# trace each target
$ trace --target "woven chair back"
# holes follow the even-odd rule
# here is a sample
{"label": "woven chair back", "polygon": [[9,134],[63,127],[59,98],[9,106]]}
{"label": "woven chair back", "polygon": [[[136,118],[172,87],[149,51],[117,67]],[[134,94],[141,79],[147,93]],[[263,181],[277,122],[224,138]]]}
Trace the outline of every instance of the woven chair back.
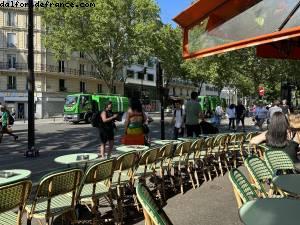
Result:
{"label": "woven chair back", "polygon": [[59,195],[68,193],[76,190],[78,186],[83,175],[83,174],[82,170],[78,169],[70,169],[61,171],[58,172],[54,172],[43,177],[38,186],[37,193],[37,197],[41,197],[50,198]]}
{"label": "woven chair back", "polygon": [[131,170],[135,167],[136,163],[137,155],[135,151],[131,151],[131,152],[126,153],[119,156],[116,161],[115,166],[115,170],[122,171]]}
{"label": "woven chair back", "polygon": [[229,177],[231,182],[235,189],[238,193],[243,202],[244,203],[245,203],[251,200],[258,198],[257,194],[252,186],[244,175],[237,169],[232,169],[229,173]]}
{"label": "woven chair back", "polygon": [[173,154],[173,145],[174,144],[171,143],[167,144],[161,147],[158,153],[158,157],[163,158],[163,159],[166,158],[171,158]]}
{"label": "woven chair back", "polygon": [[166,214],[161,207],[158,206],[155,201],[148,188],[146,188],[143,184],[139,183],[136,188],[137,197],[143,208],[151,219],[150,223],[156,225],[172,225],[172,223]]}
{"label": "woven chair back", "polygon": [[191,141],[188,141],[181,143],[179,145],[178,144],[174,153],[174,156],[182,156],[189,153],[192,142]]}
{"label": "woven chair back", "polygon": [[115,159],[110,159],[105,161],[97,162],[97,163],[90,166],[85,174],[83,181],[86,184],[93,183],[97,183],[111,178],[113,174],[114,171]]}
{"label": "woven chair back", "polygon": [[245,140],[245,141],[249,142],[251,139],[261,133],[259,132],[250,132],[246,135]]}
{"label": "woven chair back", "polygon": [[23,209],[23,208],[28,197],[31,191],[32,184],[30,180],[26,180],[19,182],[10,184],[3,186],[0,187],[0,213],[2,213],[8,211],[17,207],[18,206]]}
{"label": "woven chair back", "polygon": [[265,183],[271,181],[272,179],[272,174],[270,170],[267,166],[265,162],[256,156],[249,156],[245,161],[245,165],[256,184],[261,190],[265,195],[266,193],[264,186]]}
{"label": "woven chair back", "polygon": [[279,172],[277,171],[286,172],[289,170],[293,171],[295,170],[293,162],[289,156],[288,154],[281,150],[277,150],[269,149],[269,151],[267,151],[264,153],[264,157],[267,165],[271,171],[273,175],[275,175]]}
{"label": "woven chair back", "polygon": [[143,165],[147,165],[155,163],[157,158],[158,153],[160,149],[158,148],[153,148],[155,149],[150,149],[144,152],[141,157],[139,161],[139,166]]}
{"label": "woven chair back", "polygon": [[213,146],[215,138],[214,137],[210,137],[206,139],[205,138],[204,145],[204,151],[205,149],[210,156],[212,154]]}
{"label": "woven chair back", "polygon": [[198,158],[202,156],[206,156],[207,154],[207,152],[205,148],[204,147],[204,141],[205,143],[204,139],[198,139],[197,141],[197,145],[194,147],[196,147],[195,150],[195,157]]}

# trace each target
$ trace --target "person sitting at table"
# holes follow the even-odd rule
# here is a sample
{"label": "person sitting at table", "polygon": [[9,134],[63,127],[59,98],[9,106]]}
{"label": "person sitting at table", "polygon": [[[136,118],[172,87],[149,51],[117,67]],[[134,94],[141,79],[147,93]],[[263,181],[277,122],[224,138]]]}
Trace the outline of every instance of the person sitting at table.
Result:
{"label": "person sitting at table", "polygon": [[143,109],[142,105],[139,99],[135,98],[131,98],[130,106],[128,110],[127,115],[125,122],[125,134],[123,144],[134,145],[132,144],[139,145],[144,145],[145,143],[145,138],[144,134],[145,130],[145,126],[147,123],[147,117],[144,112]]}
{"label": "person sitting at table", "polygon": [[201,119],[200,126],[202,134],[215,134],[219,133],[219,132],[218,128],[214,126],[210,123],[205,120],[205,116],[203,115],[201,115]]}
{"label": "person sitting at table", "polygon": [[297,154],[299,151],[299,145],[300,141],[298,135],[292,135],[289,128],[289,124],[287,119],[284,113],[280,112],[275,112],[272,117],[268,126],[268,130],[254,137],[250,140],[250,144],[257,145],[266,141],[266,145],[274,149],[278,149],[286,152],[290,157],[292,159],[297,170],[300,170],[300,160],[298,159]]}

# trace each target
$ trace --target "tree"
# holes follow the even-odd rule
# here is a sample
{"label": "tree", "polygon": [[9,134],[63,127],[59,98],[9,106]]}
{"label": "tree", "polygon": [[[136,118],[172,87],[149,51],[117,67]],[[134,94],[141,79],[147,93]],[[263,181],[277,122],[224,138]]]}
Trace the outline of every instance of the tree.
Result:
{"label": "tree", "polygon": [[161,61],[164,72],[164,79],[167,84],[174,78],[181,76],[183,72],[181,66],[183,62],[181,47],[182,33],[181,29],[177,28],[174,28],[170,25],[162,25],[160,29],[156,32],[154,44],[153,48],[155,49],[155,54],[160,61]]}
{"label": "tree", "polygon": [[[53,50],[57,59],[69,58],[74,51],[79,51],[84,52],[88,59],[97,69],[98,76],[103,79],[110,91],[113,91],[114,81],[118,79],[120,75],[119,73],[124,66],[131,64],[139,58],[145,59],[153,53],[152,42],[156,31],[159,25],[159,8],[154,0],[86,0],[85,3],[94,3],[96,7],[90,7],[82,8],[78,7],[70,8],[64,7],[58,8],[52,7],[48,7],[39,10],[46,27],[45,46]],[[54,0],[50,3],[64,3],[69,0]],[[83,1],[75,0],[72,2],[79,5]],[[123,80],[127,79],[123,77]]]}

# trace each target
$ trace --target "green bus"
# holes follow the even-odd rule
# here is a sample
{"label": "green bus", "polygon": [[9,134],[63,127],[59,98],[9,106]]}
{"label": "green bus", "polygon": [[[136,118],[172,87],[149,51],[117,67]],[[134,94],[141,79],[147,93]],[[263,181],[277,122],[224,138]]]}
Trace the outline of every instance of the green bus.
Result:
{"label": "green bus", "polygon": [[64,121],[74,122],[75,124],[81,121],[85,121],[85,122],[90,124],[93,112],[98,111],[104,110],[104,106],[107,101],[112,101],[112,112],[117,113],[124,112],[128,110],[128,99],[129,98],[115,95],[95,94],[75,93],[77,94],[72,94],[67,96],[65,101],[64,108]]}

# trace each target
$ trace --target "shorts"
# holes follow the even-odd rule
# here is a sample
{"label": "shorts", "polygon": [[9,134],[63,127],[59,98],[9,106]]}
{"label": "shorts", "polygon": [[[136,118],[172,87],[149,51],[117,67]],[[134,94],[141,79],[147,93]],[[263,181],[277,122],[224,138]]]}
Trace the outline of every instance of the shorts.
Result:
{"label": "shorts", "polygon": [[106,131],[108,130],[98,129],[99,131],[99,136],[100,144],[105,144],[108,142],[106,141],[110,141],[114,140],[114,131],[113,129]]}

